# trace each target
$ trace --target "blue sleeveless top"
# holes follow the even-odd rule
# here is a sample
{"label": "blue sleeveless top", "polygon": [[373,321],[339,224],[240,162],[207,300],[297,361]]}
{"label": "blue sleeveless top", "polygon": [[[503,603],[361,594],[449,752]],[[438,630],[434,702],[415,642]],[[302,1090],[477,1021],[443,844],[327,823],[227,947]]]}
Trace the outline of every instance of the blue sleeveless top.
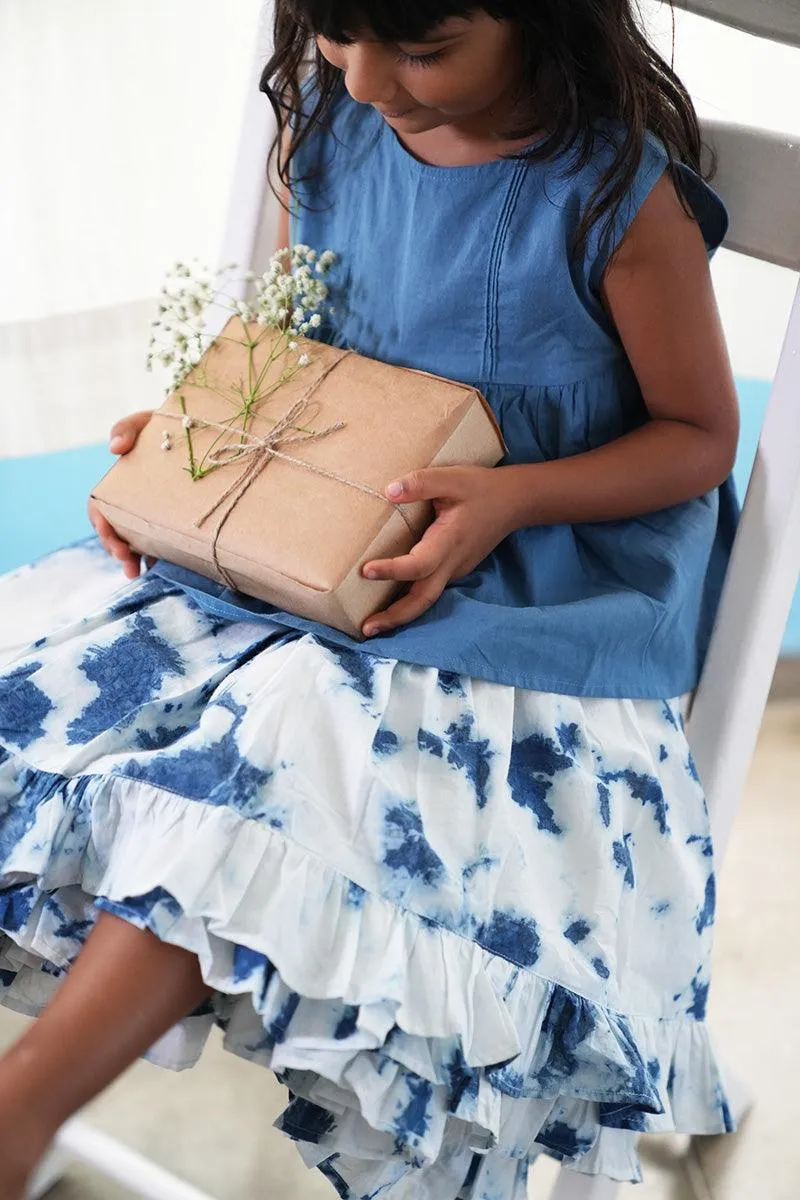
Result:
{"label": "blue sleeveless top", "polygon": [[[356,105],[345,93],[336,104],[330,131],[319,130],[306,143],[295,168],[299,180],[311,170],[315,177],[297,185],[293,239],[339,256],[332,277],[332,318],[322,337],[387,362],[418,368],[475,385],[488,397],[508,445],[507,463],[532,463],[577,454],[613,440],[649,419],[636,378],[597,294],[608,259],[666,166],[666,153],[656,138],[648,138],[636,179],[611,226],[595,226],[580,260],[571,255],[571,240],[585,206],[614,150],[607,140],[588,166],[570,174],[565,160],[537,164],[504,159],[473,166],[435,167],[416,160],[372,107]],[[737,508],[732,482],[699,499],[631,520],[525,528],[512,534],[469,576],[450,584],[432,610],[408,626],[362,643],[163,563],[156,570],[185,587],[206,610],[221,616],[266,617],[352,649],[531,689],[600,697],[669,698],[695,687],[705,654],[735,528]],[[719,197],[684,166],[681,174],[709,251],[714,252],[726,233],[727,217]]]}

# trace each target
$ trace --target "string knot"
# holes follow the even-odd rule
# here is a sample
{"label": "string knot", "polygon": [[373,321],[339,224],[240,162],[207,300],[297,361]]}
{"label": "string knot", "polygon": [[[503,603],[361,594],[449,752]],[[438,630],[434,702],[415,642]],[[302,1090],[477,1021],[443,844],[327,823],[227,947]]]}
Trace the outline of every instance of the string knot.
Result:
{"label": "string knot", "polygon": [[[193,523],[198,528],[217,511],[222,510],[212,536],[211,551],[214,567],[230,589],[236,591],[236,585],[219,561],[218,544],[222,528],[248,489],[272,459],[277,458],[318,475],[358,490],[392,506],[399,513],[409,530],[414,534],[414,529],[402,508],[375,489],[287,453],[283,446],[319,441],[346,427],[346,422],[337,421],[320,430],[304,430],[296,426],[307,410],[313,396],[325,380],[352,352],[346,351],[324,369],[321,374],[265,435],[257,437],[243,429],[238,431],[238,440],[211,452],[207,460],[217,467],[224,467],[245,459],[245,468],[221,496]],[[184,428],[212,428],[227,434],[233,432],[230,426],[193,417],[177,413],[162,413],[161,415],[181,421]]]}

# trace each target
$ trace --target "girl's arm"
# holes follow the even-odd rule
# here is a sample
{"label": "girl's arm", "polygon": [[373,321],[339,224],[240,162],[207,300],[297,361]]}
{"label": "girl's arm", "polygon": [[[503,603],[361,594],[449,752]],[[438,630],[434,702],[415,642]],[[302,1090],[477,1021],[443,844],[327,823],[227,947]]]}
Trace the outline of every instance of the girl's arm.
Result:
{"label": "girl's arm", "polygon": [[644,203],[604,276],[602,297],[638,379],[651,420],[638,429],[598,449],[556,461],[503,468],[511,529],[536,524],[580,523],[633,517],[697,497],[719,485],[732,470],[738,438],[738,408],[735,387],[712,287],[706,251],[698,225],[682,209],[670,177],[664,176]]}
{"label": "girl's arm", "polygon": [[738,437],[738,409],[734,383],[713,293],[706,251],[697,223],[685,214],[669,177],[663,177],[646,200],[605,274],[602,295],[638,379],[651,421],[601,448],[560,460],[487,469],[478,467],[433,468],[415,472],[387,487],[387,498],[399,503],[431,499],[437,518],[407,555],[369,562],[362,567],[365,577],[410,582],[410,590],[386,610],[371,617],[362,628],[368,637],[415,619],[435,603],[447,583],[471,572],[510,532],[523,527],[546,524],[567,524],[630,518],[698,497],[719,485],[731,473]]}

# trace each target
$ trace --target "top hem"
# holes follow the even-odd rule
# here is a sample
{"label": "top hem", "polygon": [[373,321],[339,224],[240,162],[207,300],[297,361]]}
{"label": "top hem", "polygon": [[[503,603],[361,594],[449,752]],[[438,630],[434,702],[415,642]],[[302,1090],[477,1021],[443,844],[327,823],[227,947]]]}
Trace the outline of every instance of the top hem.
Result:
{"label": "top hem", "polygon": [[660,700],[677,699],[694,690],[698,682],[697,672],[689,672],[667,678],[665,687],[643,683],[638,686],[616,686],[589,678],[580,682],[550,674],[496,670],[487,662],[478,671],[461,656],[448,656],[437,653],[434,646],[430,654],[418,648],[400,653],[391,653],[390,638],[374,638],[367,642],[358,642],[336,629],[303,618],[246,597],[242,597],[251,607],[247,607],[236,599],[237,594],[222,585],[203,579],[201,587],[195,574],[160,560],[150,569],[159,577],[176,585],[205,612],[222,619],[268,622],[303,633],[351,650],[377,657],[440,670],[497,684],[538,692],[599,699]]}

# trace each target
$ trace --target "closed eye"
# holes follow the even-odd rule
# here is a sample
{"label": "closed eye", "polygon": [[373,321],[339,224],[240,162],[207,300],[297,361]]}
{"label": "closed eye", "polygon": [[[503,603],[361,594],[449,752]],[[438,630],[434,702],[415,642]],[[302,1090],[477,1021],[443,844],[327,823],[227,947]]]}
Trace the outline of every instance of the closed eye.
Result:
{"label": "closed eye", "polygon": [[434,65],[444,57],[445,52],[444,49],[424,54],[411,54],[403,51],[398,48],[397,53],[397,61],[415,66],[424,67],[428,67]]}

